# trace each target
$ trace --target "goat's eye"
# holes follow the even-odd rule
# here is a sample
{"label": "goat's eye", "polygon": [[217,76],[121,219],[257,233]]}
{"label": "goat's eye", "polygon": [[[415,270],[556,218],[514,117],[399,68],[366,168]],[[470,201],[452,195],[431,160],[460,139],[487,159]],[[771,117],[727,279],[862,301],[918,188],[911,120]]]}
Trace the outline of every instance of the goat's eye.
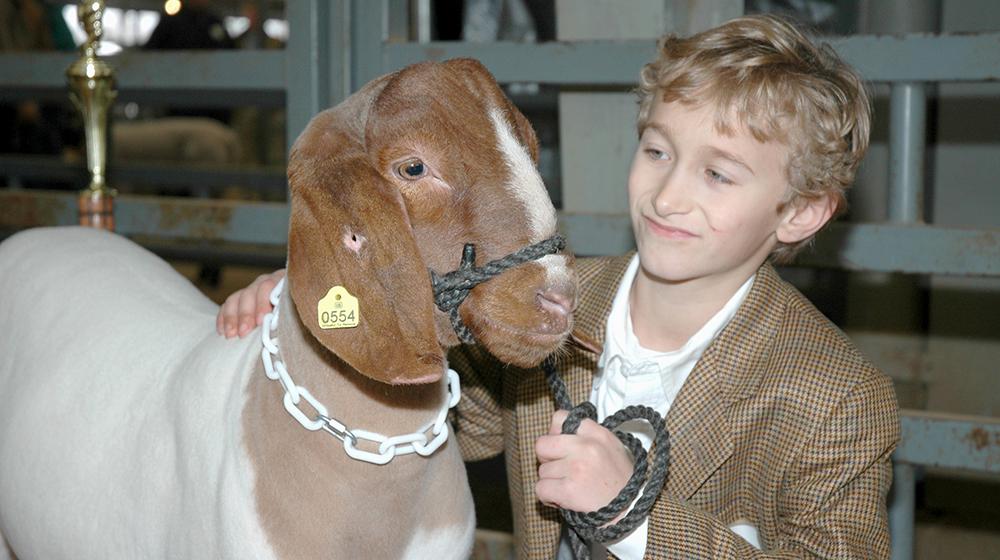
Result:
{"label": "goat's eye", "polygon": [[427,174],[427,169],[424,163],[417,159],[411,159],[399,164],[396,170],[397,174],[402,178],[408,180],[414,180],[420,178]]}

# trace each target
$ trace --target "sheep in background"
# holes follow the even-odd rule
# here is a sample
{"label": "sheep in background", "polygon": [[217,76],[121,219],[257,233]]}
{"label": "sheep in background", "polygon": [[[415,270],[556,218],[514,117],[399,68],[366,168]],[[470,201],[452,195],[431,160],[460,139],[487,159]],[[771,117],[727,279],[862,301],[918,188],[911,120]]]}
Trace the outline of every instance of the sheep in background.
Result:
{"label": "sheep in background", "polygon": [[[426,457],[414,452],[379,466],[349,458],[344,444],[323,431],[303,428],[318,417],[306,401],[322,402],[331,417],[359,433],[409,434],[441,417],[448,404],[445,349],[458,343],[448,317],[434,307],[428,269],[440,274],[456,269],[464,243],[476,243],[479,264],[554,235],[555,213],[533,164],[538,146],[530,125],[503,95],[487,71],[472,59],[416,65],[373,81],[342,104],[315,117],[292,148],[288,171],[291,200],[287,281],[281,291],[277,328],[267,330],[292,384],[309,392],[296,407],[306,419],[301,425],[284,405],[287,390],[264,374],[260,336],[228,341],[214,334],[215,306],[158,258],[119,236],[78,227],[24,231],[0,245],[0,516],[0,533],[17,558],[467,558],[474,528],[473,507],[457,445],[449,441]],[[570,254],[556,254],[519,266],[473,289],[459,314],[482,345],[503,360],[526,367],[556,349],[569,333],[576,286]],[[336,286],[358,299],[356,328],[323,328],[319,303]],[[0,559],[9,552],[0,540]]]}

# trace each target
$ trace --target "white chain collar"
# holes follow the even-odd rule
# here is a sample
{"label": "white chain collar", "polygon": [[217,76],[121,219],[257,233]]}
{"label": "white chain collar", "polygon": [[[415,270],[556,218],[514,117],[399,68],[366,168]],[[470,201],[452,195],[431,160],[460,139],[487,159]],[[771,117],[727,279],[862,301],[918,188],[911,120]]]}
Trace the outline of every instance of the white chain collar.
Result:
{"label": "white chain collar", "polygon": [[[265,316],[261,330],[263,347],[261,355],[267,378],[280,382],[285,391],[283,402],[286,409],[302,426],[311,431],[324,430],[342,441],[346,453],[352,458],[380,465],[388,463],[396,456],[414,453],[428,457],[445,442],[450,431],[446,420],[449,409],[455,406],[460,398],[460,385],[457,373],[451,369],[447,369],[449,397],[440,410],[434,420],[411,434],[388,436],[360,429],[348,429],[344,424],[329,416],[327,408],[312,396],[308,390],[294,383],[278,353],[277,339],[271,337],[271,332],[277,330],[279,311],[279,301],[284,282],[283,278],[272,291],[270,295],[273,311]],[[297,406],[303,397],[317,412],[316,419],[311,419]],[[361,438],[378,444],[378,453],[357,449],[357,443]],[[430,430],[430,441],[426,434]]]}

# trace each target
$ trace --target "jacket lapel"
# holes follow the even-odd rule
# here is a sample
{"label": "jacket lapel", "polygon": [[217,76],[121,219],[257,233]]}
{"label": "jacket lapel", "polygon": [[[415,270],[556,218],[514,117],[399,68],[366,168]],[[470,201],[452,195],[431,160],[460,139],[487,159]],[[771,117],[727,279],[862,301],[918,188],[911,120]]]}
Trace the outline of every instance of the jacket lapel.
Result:
{"label": "jacket lapel", "polygon": [[671,407],[666,420],[671,443],[669,472],[666,490],[671,495],[688,501],[733,453],[734,446],[729,411],[733,404],[749,395],[757,385],[780,321],[781,307],[775,301],[781,281],[772,266],[766,264],[759,269],[754,283],[736,314],[701,357]]}
{"label": "jacket lapel", "polygon": [[667,491],[672,495],[688,500],[712,473],[732,454],[733,446],[727,414],[730,403],[725,397],[719,373],[722,369],[717,364],[716,352],[706,350],[679,393],[667,416],[667,428],[671,443]]}

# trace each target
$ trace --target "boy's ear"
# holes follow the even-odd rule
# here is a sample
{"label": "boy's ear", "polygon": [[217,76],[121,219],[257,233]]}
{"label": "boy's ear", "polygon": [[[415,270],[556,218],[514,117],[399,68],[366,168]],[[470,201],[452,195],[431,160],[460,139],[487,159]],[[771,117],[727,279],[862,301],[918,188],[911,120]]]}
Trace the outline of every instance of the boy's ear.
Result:
{"label": "boy's ear", "polygon": [[792,244],[809,238],[821,229],[831,218],[835,210],[835,203],[832,197],[824,196],[818,198],[801,200],[789,203],[788,207],[784,210],[784,216],[776,231],[778,241],[788,244]]}

